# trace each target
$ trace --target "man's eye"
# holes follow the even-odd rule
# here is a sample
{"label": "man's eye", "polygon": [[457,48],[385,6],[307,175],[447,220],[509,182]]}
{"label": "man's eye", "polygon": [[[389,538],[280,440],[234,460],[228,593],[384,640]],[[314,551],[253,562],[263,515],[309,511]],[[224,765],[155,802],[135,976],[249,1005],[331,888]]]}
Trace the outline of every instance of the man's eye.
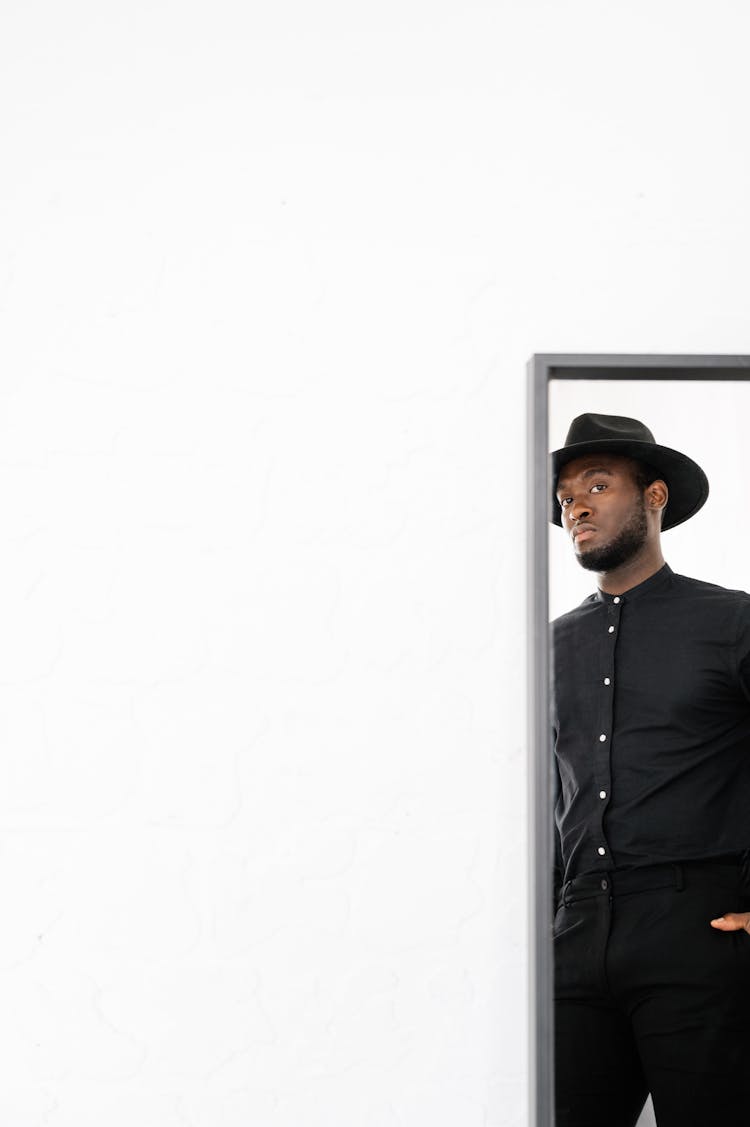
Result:
{"label": "man's eye", "polygon": [[568,497],[559,499],[559,503],[561,508],[565,508],[571,501],[572,499]]}
{"label": "man's eye", "polygon": [[606,489],[606,483],[598,483],[592,486],[592,492],[593,490],[602,489]]}

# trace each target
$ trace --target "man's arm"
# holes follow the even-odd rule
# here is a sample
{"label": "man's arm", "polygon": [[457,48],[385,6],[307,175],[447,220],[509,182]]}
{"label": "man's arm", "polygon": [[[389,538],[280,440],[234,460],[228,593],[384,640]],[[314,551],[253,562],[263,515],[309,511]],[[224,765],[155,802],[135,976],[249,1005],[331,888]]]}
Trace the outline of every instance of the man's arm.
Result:
{"label": "man's arm", "polygon": [[[746,698],[750,702],[750,614],[746,607],[741,617],[737,643],[736,658],[739,683]],[[716,929],[729,932],[743,930],[750,934],[750,912],[731,912],[710,921],[712,927]],[[750,859],[750,850],[744,854],[745,860],[743,870],[747,875]]]}
{"label": "man's arm", "polygon": [[558,799],[561,790],[561,786],[556,759],[553,752],[552,779],[552,794],[551,811],[554,848],[553,889],[553,918],[556,911],[563,883],[564,867],[562,856],[560,836],[555,817],[555,812]]}

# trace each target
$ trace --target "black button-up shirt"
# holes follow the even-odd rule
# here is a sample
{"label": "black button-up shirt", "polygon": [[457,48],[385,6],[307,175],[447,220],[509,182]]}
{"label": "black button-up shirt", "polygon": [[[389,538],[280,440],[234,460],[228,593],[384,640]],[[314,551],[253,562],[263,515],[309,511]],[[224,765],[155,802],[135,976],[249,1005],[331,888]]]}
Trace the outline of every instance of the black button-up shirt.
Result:
{"label": "black button-up shirt", "polygon": [[666,563],[658,572],[618,597],[599,591],[553,623],[554,738],[556,767],[557,884],[584,873],[743,853],[750,848],[750,595],[678,575]]}

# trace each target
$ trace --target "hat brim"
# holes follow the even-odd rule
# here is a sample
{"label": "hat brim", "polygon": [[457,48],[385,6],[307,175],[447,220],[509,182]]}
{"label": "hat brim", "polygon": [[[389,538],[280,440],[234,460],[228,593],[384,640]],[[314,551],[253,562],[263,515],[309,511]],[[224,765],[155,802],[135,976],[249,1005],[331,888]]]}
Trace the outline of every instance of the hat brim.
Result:
{"label": "hat brim", "polygon": [[663,514],[662,531],[677,526],[695,515],[705,503],[709,493],[709,484],[705,473],[697,463],[682,453],[654,443],[620,439],[599,439],[570,445],[549,454],[552,480],[552,506],[550,518],[552,523],[562,526],[562,512],[556,496],[557,479],[563,466],[574,459],[590,453],[600,452],[623,454],[650,465],[662,476],[668,487],[669,498]]}

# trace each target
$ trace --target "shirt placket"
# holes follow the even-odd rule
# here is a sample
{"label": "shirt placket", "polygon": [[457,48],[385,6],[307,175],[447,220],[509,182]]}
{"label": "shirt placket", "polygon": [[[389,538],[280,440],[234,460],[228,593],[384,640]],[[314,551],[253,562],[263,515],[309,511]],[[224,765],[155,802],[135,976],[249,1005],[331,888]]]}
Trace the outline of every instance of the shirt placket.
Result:
{"label": "shirt placket", "polygon": [[613,737],[615,666],[616,647],[621,625],[622,596],[615,596],[611,601],[607,601],[601,664],[597,674],[597,691],[600,700],[598,732],[595,737],[594,760],[594,782],[598,815],[595,824],[597,828],[595,845],[597,857],[600,863],[611,864],[612,860],[609,846],[604,829],[604,818],[611,799],[612,782],[611,761]]}

